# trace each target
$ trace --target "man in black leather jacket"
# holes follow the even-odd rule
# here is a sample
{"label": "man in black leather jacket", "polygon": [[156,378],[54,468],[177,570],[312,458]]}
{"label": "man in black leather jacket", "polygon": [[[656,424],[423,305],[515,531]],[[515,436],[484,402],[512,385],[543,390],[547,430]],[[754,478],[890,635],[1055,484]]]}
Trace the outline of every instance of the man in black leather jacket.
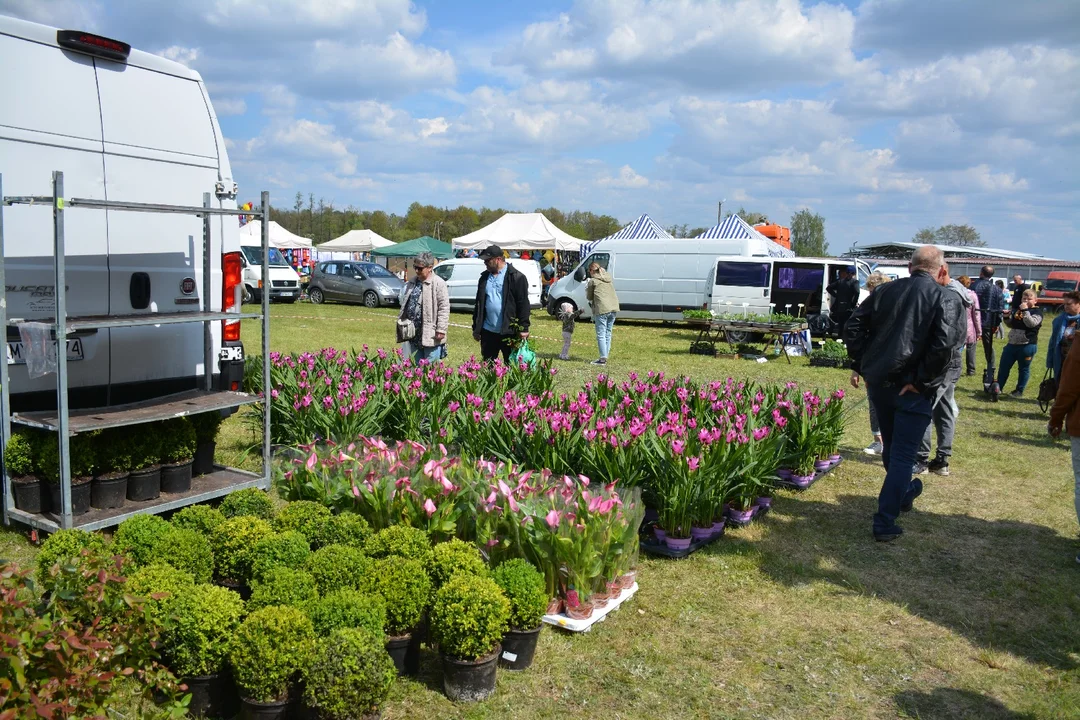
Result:
{"label": "man in black leather jacket", "polygon": [[913,254],[910,264],[911,276],[881,286],[857,309],[847,323],[845,339],[854,369],[866,380],[868,393],[878,414],[884,447],[882,457],[886,475],[879,497],[878,511],[873,517],[873,534],[877,541],[892,541],[903,531],[895,522],[900,512],[910,510],[914,500],[922,491],[921,480],[912,480],[912,471],[923,435],[931,421],[935,392],[945,382],[947,369],[962,335],[966,333],[962,305],[957,295],[944,287],[950,280],[941,250],[934,246],[922,246]]}

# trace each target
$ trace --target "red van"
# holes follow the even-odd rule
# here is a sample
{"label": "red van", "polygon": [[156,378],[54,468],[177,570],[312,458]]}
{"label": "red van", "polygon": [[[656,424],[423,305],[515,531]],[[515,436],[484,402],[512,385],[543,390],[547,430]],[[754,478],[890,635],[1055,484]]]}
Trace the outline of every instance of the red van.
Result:
{"label": "red van", "polygon": [[1080,270],[1074,270],[1050,271],[1037,301],[1037,306],[1057,308],[1063,304],[1062,295],[1066,292],[1072,292],[1080,289]]}

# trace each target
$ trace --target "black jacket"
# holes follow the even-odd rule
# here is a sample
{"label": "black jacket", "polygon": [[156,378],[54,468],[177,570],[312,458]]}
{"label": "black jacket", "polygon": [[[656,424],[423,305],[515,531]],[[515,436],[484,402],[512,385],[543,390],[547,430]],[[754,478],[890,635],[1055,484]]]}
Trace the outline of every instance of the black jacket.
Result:
{"label": "black jacket", "polygon": [[857,280],[854,277],[846,279],[839,279],[827,286],[826,290],[829,295],[833,296],[834,300],[830,312],[837,313],[851,312],[858,303],[860,291],[860,286]]}
{"label": "black jacket", "polygon": [[1014,313],[1017,311],[1022,301],[1023,292],[1031,288],[1031,286],[1025,283],[1015,287],[1012,293],[1010,305],[1010,310]]}
{"label": "black jacket", "polygon": [[1002,322],[1004,307],[1004,298],[1002,290],[990,279],[980,277],[973,282],[970,289],[975,292],[980,304],[981,325],[986,333],[987,329],[992,330],[996,329]]}
{"label": "black jacket", "polygon": [[887,283],[877,288],[849,319],[845,329],[845,341],[855,369],[871,386],[912,384],[921,392],[943,385],[955,349],[966,337],[966,323],[960,298],[956,293],[941,286],[925,272],[916,271],[910,277]]}
{"label": "black jacket", "polygon": [[[515,332],[527,332],[530,324],[530,305],[528,295],[528,280],[523,274],[508,263],[504,280],[501,331],[501,335],[509,335]],[[481,274],[478,284],[472,327],[474,335],[478,335],[483,327],[486,302],[486,284],[490,273],[486,270]],[[513,320],[517,321],[518,329],[511,328]]]}

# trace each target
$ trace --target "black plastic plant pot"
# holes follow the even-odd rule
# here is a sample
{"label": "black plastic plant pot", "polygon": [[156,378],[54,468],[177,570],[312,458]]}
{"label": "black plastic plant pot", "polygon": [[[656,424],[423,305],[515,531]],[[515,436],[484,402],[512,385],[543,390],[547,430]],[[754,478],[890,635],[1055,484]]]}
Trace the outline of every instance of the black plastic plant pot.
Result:
{"label": "black plastic plant pot", "polygon": [[[76,479],[72,479],[71,491],[72,515],[78,515],[85,514],[91,508],[92,483],[88,478],[77,484]],[[55,514],[60,515],[63,511],[59,484],[48,483],[48,486],[51,506]]]}
{"label": "black plastic plant pot", "polygon": [[252,591],[251,587],[246,584],[223,580],[216,583],[220,586],[233,591],[240,595],[241,599],[246,602],[251,597]]}
{"label": "black plastic plant pot", "polygon": [[102,509],[119,508],[123,506],[127,495],[128,479],[129,475],[125,473],[116,477],[109,477],[95,478],[91,485],[91,504],[93,508]]}
{"label": "black plastic plant pot", "polygon": [[532,630],[522,631],[511,629],[504,636],[502,640],[502,648],[499,656],[498,665],[505,669],[513,671],[521,671],[530,667],[534,658],[539,636],[543,626],[542,624]]}
{"label": "black plastic plant pot", "polygon": [[241,718],[244,720],[285,720],[287,716],[287,701],[283,701],[268,703],[260,703],[243,698],[241,699],[242,707]]}
{"label": "black plastic plant pot", "polygon": [[211,442],[198,445],[196,451],[192,467],[192,475],[199,476],[208,474],[214,471],[214,459],[216,448],[216,442]]}
{"label": "black plastic plant pot", "polygon": [[134,471],[129,475],[127,493],[127,499],[134,501],[146,501],[159,498],[161,489],[161,468],[159,466],[152,469],[145,469]]}
{"label": "black plastic plant pot", "polygon": [[163,465],[161,469],[160,491],[166,493],[181,493],[189,491],[191,488],[193,469],[192,460],[184,463]]}
{"label": "black plastic plant pot", "polygon": [[237,690],[230,674],[225,673],[206,676],[186,678],[182,681],[187,685],[192,697],[188,709],[189,716],[200,718],[232,718],[236,716],[239,710],[239,698]]}
{"label": "black plastic plant pot", "polygon": [[441,653],[443,672],[443,681],[444,691],[448,698],[456,702],[475,702],[485,700],[495,692],[497,665],[501,649],[496,647],[496,651],[485,657],[474,661],[459,660]]}
{"label": "black plastic plant pot", "polygon": [[386,643],[386,648],[394,663],[399,676],[415,676],[419,674],[420,644],[419,634],[415,633],[389,637]]}
{"label": "black plastic plant pot", "polygon": [[44,512],[48,509],[48,496],[44,490],[42,481],[38,480],[27,482],[12,482],[15,506],[18,509],[28,513],[36,514]]}

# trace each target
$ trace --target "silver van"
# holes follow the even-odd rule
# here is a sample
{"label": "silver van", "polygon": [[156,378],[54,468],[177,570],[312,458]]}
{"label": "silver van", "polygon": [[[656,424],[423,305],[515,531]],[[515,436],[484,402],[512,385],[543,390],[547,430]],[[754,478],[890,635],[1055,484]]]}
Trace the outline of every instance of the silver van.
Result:
{"label": "silver van", "polygon": [[361,303],[370,308],[375,308],[387,305],[397,306],[404,283],[396,276],[384,267],[375,263],[351,261],[329,261],[316,264],[308,286],[308,297],[314,303],[319,304],[328,301],[337,301],[349,303]]}

